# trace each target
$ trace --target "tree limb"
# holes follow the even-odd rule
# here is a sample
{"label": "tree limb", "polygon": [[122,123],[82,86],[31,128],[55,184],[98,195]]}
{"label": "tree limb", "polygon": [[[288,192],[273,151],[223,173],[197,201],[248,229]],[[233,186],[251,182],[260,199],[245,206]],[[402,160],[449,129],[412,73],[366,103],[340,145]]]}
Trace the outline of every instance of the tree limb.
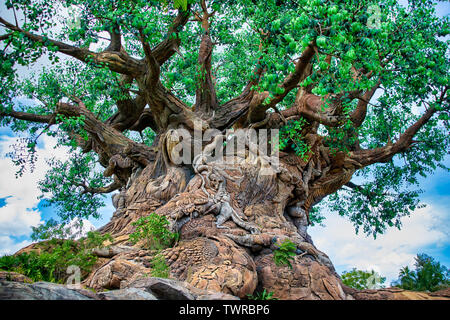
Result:
{"label": "tree limb", "polygon": [[203,33],[199,49],[198,59],[199,71],[199,85],[196,91],[196,102],[194,106],[195,111],[207,114],[212,110],[218,109],[218,102],[214,83],[211,70],[213,45],[209,32],[210,24],[209,19],[213,14],[208,13],[205,1],[202,1],[203,16],[199,18],[203,29]]}
{"label": "tree limb", "polygon": [[123,51],[118,52],[116,51],[105,51],[98,53],[93,52],[85,48],[80,48],[55,40],[42,36],[34,34],[22,29],[21,28],[10,23],[0,17],[0,24],[10,30],[19,32],[25,35],[29,40],[46,45],[47,43],[51,43],[52,45],[56,46],[58,51],[64,54],[75,58],[83,62],[88,62],[90,58],[95,63],[99,65],[106,65],[111,70],[119,73],[137,76],[143,72],[142,63],[139,61],[130,57]]}
{"label": "tree limb", "polygon": [[84,184],[77,184],[84,189],[82,193],[83,194],[88,193],[95,194],[99,194],[110,193],[120,188],[121,188],[122,184],[116,178],[112,183],[107,186],[103,187],[96,188],[92,188]]}

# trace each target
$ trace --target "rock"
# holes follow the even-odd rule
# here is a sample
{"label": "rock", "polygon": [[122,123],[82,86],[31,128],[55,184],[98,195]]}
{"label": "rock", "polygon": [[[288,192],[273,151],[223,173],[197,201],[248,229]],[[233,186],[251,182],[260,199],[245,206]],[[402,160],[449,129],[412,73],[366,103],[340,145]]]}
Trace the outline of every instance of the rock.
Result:
{"label": "rock", "polygon": [[151,278],[141,279],[136,281],[127,286],[130,288],[138,288],[146,290],[154,294],[158,299],[165,300],[196,300],[187,287],[182,285],[179,281],[168,279],[159,278],[153,277],[155,278]]}
{"label": "rock", "polygon": [[199,289],[224,293],[233,295],[242,298],[253,292],[257,284],[256,266],[253,260],[247,252],[228,238],[220,236],[211,236],[207,237],[201,237],[191,240],[182,241],[175,247],[164,250],[163,254],[170,268],[171,276],[179,280],[184,281]]}
{"label": "rock", "polygon": [[385,288],[373,290],[360,290],[354,289],[343,285],[344,292],[355,300],[450,300],[450,297],[446,297],[444,291],[442,295],[437,292],[433,293],[420,292],[404,290],[399,288],[394,287],[390,288]]}
{"label": "rock", "polygon": [[195,300],[240,300],[238,297],[231,295],[219,292],[213,292],[215,293],[201,295],[197,296],[197,299]]}
{"label": "rock", "polygon": [[274,292],[273,297],[282,300],[343,300],[347,298],[339,279],[328,268],[311,257],[307,256],[301,257],[297,255],[292,263],[293,268],[291,269],[287,266],[277,266],[273,259],[273,254],[257,257],[255,261],[258,272],[258,285],[260,290],[266,289],[267,292]]}
{"label": "rock", "polygon": [[237,297],[223,293],[199,289],[194,287],[187,283],[171,279],[153,278],[144,278],[135,281],[123,289],[100,292],[95,292],[85,289],[77,289],[68,287],[64,285],[46,282],[27,283],[8,281],[0,281],[0,300],[240,300]]}
{"label": "rock", "polygon": [[138,250],[137,249],[132,247],[123,245],[118,245],[120,246],[111,246],[100,248],[96,248],[92,250],[93,254],[99,257],[108,258],[112,258],[112,257],[121,253]]}
{"label": "rock", "polygon": [[0,281],[0,300],[92,300],[92,298],[82,293],[83,289],[79,291],[70,289],[63,285],[45,282],[38,282],[30,284],[28,283],[13,282],[7,281]]}
{"label": "rock", "polygon": [[126,288],[135,288],[145,290],[161,300],[240,300],[237,297],[223,293],[199,289],[194,287],[188,283],[172,279],[168,279],[152,277],[153,278],[145,278],[137,280],[129,284]]}
{"label": "rock", "polygon": [[123,288],[125,284],[150,273],[151,269],[147,268],[140,260],[144,260],[144,258],[139,258],[140,250],[128,252],[118,254],[91,273],[86,280],[82,283],[88,287],[98,290],[105,289],[118,289]]}
{"label": "rock", "polygon": [[103,300],[158,300],[154,295],[147,291],[136,288],[127,288],[125,289],[115,290],[104,292],[98,293],[99,298]]}
{"label": "rock", "polygon": [[16,272],[4,271],[0,271],[0,281],[5,281],[20,282],[31,283],[34,281],[22,274]]}
{"label": "rock", "polygon": [[[233,295],[242,298],[249,294],[252,294],[257,284],[256,267],[252,259],[246,251],[226,237],[201,237],[191,240],[180,241],[177,246],[163,250],[162,255],[170,269],[170,277],[182,281],[186,282],[199,289]],[[126,252],[119,253],[91,273],[83,284],[96,290],[125,288],[128,284],[138,279],[151,275],[151,261],[155,253],[150,250],[134,250]]]}
{"label": "rock", "polygon": [[441,297],[445,297],[450,298],[450,288],[445,288],[447,289],[442,289],[431,293],[429,294],[430,296]]}

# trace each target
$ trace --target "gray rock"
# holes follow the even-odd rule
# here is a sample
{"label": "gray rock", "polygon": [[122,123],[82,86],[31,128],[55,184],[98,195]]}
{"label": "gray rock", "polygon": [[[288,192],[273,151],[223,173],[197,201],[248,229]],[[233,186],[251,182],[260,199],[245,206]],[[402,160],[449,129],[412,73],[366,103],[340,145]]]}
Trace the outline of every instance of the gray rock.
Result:
{"label": "gray rock", "polygon": [[125,289],[115,290],[104,292],[98,293],[98,295],[101,299],[106,300],[158,300],[154,295],[147,291],[142,289],[134,288],[127,288]]}
{"label": "gray rock", "polygon": [[127,288],[139,288],[151,293],[159,299],[162,300],[240,300],[238,297],[220,292],[211,291],[199,289],[186,282],[170,279],[152,277],[148,278],[139,279],[127,285]]}
{"label": "gray rock", "polygon": [[126,288],[137,288],[145,290],[150,293],[151,293],[161,300],[195,300],[195,296],[191,294],[190,290],[183,285],[180,281],[169,279],[151,277],[137,280],[129,284]]}
{"label": "gray rock", "polygon": [[225,293],[203,290],[194,287],[188,283],[172,279],[156,278],[145,278],[134,281],[122,289],[96,293],[85,289],[71,289],[64,285],[46,282],[26,283],[0,280],[0,300],[240,300],[236,297]]}
{"label": "gray rock", "polygon": [[205,294],[197,296],[196,300],[240,300],[239,297],[234,296],[229,294],[218,292],[217,293]]}
{"label": "gray rock", "polygon": [[68,288],[63,285],[45,282],[37,282],[32,284],[6,281],[0,281],[0,300],[91,300],[93,299],[77,291]]}
{"label": "gray rock", "polygon": [[110,258],[121,253],[125,252],[134,251],[138,250],[132,247],[123,245],[118,245],[120,246],[112,246],[100,248],[96,248],[92,250],[93,254],[99,257]]}

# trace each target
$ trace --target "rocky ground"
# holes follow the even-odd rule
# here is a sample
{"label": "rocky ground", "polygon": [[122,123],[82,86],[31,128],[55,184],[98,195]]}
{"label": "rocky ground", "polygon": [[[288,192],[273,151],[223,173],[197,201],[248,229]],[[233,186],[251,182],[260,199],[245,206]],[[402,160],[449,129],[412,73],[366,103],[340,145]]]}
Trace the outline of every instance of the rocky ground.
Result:
{"label": "rocky ground", "polygon": [[[408,291],[396,288],[390,288],[374,290],[357,290],[347,287],[331,275],[327,268],[311,259],[301,261],[295,258],[293,270],[277,267],[269,255],[256,261],[249,269],[259,270],[257,279],[250,271],[248,278],[234,277],[228,278],[229,290],[221,290],[213,287],[214,281],[209,283],[208,289],[200,289],[202,277],[217,278],[217,283],[226,271],[227,263],[209,267],[197,274],[199,278],[195,286],[188,282],[172,279],[149,277],[146,268],[140,264],[146,257],[143,250],[127,250],[125,246],[118,246],[101,250],[97,253],[103,256],[104,262],[78,287],[46,282],[35,282],[20,273],[0,271],[0,300],[238,300],[248,298],[241,293],[246,291],[245,286],[260,289],[266,287],[273,288],[276,299],[285,300],[450,300],[450,288],[432,293]],[[244,268],[246,260],[244,256],[235,256],[234,263],[240,262]]]}
{"label": "rocky ground", "polygon": [[219,292],[198,289],[186,283],[171,279],[165,279],[152,277],[140,279],[125,286],[121,289],[98,292],[94,290],[79,288],[75,288],[65,285],[46,282],[38,282],[32,283],[31,279],[19,274],[12,272],[0,272],[0,300],[240,300],[237,297]]}
{"label": "rocky ground", "polygon": [[[32,282],[24,276],[13,272],[0,272],[0,300],[241,300],[236,296],[215,291],[198,289],[185,282],[171,279],[165,279],[152,277],[140,279],[132,282],[120,289],[97,292],[93,290],[69,287],[65,285],[46,282]],[[393,288],[374,290],[356,290],[343,286],[345,298],[352,300],[450,300],[450,293],[449,289],[433,293],[416,292]],[[280,299],[302,299],[311,297],[301,297],[302,289],[297,292],[289,292]],[[337,296],[331,299],[339,299]]]}

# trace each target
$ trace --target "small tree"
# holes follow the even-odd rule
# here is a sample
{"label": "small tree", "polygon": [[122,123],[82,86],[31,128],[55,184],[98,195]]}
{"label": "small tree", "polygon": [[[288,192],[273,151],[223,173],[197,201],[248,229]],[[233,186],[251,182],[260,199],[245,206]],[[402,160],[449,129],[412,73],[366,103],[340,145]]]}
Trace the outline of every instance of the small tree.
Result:
{"label": "small tree", "polygon": [[408,266],[401,268],[399,274],[399,279],[391,284],[406,290],[427,291],[436,291],[443,288],[449,287],[450,283],[450,274],[448,268],[442,265],[432,257],[422,253],[417,255],[415,259],[415,270],[410,270]]}
{"label": "small tree", "polygon": [[386,277],[381,277],[378,273],[373,270],[369,271],[364,271],[353,268],[350,272],[344,271],[341,276],[342,282],[348,286],[359,290],[380,288],[385,286],[381,285],[386,281]]}

